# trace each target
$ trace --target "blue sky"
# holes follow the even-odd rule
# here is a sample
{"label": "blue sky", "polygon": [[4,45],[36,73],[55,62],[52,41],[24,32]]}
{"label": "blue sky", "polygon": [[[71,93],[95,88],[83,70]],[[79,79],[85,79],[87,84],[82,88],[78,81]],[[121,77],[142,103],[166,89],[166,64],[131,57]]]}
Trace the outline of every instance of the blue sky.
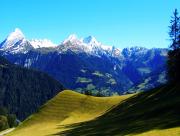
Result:
{"label": "blue sky", "polygon": [[40,38],[41,39],[46,38],[51,40],[56,43],[59,43],[73,33],[78,35],[78,37],[85,37],[91,35],[95,36],[97,40],[105,44],[109,45],[113,45],[120,48],[135,46],[144,46],[149,48],[154,47],[168,47],[169,43],[168,36],[168,27],[171,14],[176,7],[180,12],[180,0],[1,0],[0,3],[1,6],[0,11],[0,39],[1,41],[12,31],[16,28],[20,28],[28,39]]}

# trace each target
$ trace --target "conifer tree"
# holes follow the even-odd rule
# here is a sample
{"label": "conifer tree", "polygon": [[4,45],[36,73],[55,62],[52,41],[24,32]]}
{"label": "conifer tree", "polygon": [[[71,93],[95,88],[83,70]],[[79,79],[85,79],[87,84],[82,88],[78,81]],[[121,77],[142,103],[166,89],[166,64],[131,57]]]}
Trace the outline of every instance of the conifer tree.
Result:
{"label": "conifer tree", "polygon": [[168,74],[169,80],[171,83],[175,83],[180,82],[180,17],[178,16],[178,12],[176,8],[173,14],[172,19],[171,18],[169,29],[170,27],[169,35],[171,39],[170,49],[168,53]]}
{"label": "conifer tree", "polygon": [[178,44],[179,40],[180,36],[179,38],[180,30],[180,17],[178,16],[178,12],[176,8],[173,14],[172,18],[170,22],[171,25],[169,26],[170,30],[169,35],[171,39],[171,43],[172,42],[170,46],[171,49],[175,49],[180,48],[179,43]]}

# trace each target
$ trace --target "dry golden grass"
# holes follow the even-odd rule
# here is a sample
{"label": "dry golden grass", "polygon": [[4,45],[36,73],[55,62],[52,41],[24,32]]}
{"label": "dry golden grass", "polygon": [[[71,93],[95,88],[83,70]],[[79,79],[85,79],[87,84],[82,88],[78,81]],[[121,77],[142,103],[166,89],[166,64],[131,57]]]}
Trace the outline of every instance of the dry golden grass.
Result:
{"label": "dry golden grass", "polygon": [[94,119],[98,117],[105,113],[112,108],[117,105],[122,101],[130,97],[131,95],[120,96],[108,97],[96,97],[83,95],[69,90],[66,90],[60,93],[51,100],[41,107],[39,111],[31,116],[26,120],[12,132],[7,135],[10,136],[43,136],[52,135],[65,130],[65,129],[64,125],[77,123],[86,121]]}

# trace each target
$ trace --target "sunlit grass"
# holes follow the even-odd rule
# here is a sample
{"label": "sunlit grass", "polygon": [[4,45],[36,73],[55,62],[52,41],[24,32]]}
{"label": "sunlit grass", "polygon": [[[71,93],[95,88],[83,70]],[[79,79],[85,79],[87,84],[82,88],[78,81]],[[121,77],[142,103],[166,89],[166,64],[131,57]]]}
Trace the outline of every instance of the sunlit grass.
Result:
{"label": "sunlit grass", "polygon": [[180,85],[176,86],[166,86],[152,90],[147,92],[139,93],[134,95],[130,95],[111,97],[96,97],[83,95],[75,92],[69,91],[64,91],[59,94],[53,99],[45,104],[38,112],[30,117],[25,121],[16,129],[7,136],[41,136],[60,135],[73,136],[96,135],[103,135],[107,136],[111,135],[124,136],[180,136],[180,118],[179,114],[180,94],[180,90],[179,92]]}
{"label": "sunlit grass", "polygon": [[139,93],[125,100],[117,106],[108,112],[97,118],[93,120],[87,122],[66,126],[69,130],[62,132],[56,133],[59,135],[65,134],[67,136],[80,136],[89,135],[122,136],[180,136],[180,115],[179,117],[180,109],[180,84],[175,85],[168,85],[158,88],[151,90],[151,91]]}
{"label": "sunlit grass", "polygon": [[75,92],[66,90],[60,93],[53,99],[48,102],[40,109],[38,113],[35,114],[30,117],[25,121],[11,133],[7,136],[42,136],[54,134],[58,132],[63,131],[66,129],[64,125],[82,122],[94,119],[99,116],[100,116],[105,113],[109,110],[114,106],[119,104],[122,101],[131,96],[131,95],[120,96],[108,97],[96,97],[83,95]]}

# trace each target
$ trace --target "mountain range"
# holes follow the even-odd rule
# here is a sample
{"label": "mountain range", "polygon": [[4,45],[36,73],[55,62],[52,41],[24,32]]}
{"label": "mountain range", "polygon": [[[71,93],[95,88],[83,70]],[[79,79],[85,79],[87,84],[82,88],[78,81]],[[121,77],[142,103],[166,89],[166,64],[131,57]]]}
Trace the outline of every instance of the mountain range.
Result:
{"label": "mountain range", "polygon": [[96,40],[96,38],[92,36],[89,36],[85,38],[79,38],[73,34],[59,44],[57,45],[46,39],[42,40],[30,40],[26,39],[24,35],[20,29],[15,29],[15,31],[9,34],[1,44],[0,42],[0,55],[3,56],[11,62],[25,67],[30,68],[36,69],[47,73],[62,83],[67,89],[72,89],[84,93],[84,91],[92,91],[93,94],[97,94],[99,92],[103,95],[108,95],[130,93],[137,91],[142,91],[150,89],[158,86],[162,84],[166,83],[166,65],[167,55],[168,49],[164,48],[155,48],[149,49],[142,47],[135,47],[120,49],[113,46],[107,46]]}

